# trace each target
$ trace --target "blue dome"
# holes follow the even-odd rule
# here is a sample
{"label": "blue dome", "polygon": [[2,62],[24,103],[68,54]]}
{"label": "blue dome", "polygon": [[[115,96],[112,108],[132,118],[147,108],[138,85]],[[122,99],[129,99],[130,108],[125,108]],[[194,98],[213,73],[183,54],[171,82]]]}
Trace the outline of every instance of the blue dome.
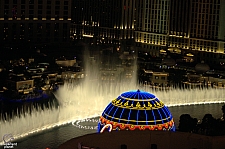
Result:
{"label": "blue dome", "polygon": [[139,129],[160,130],[174,130],[174,125],[173,118],[168,108],[153,94],[143,91],[138,90],[136,91],[131,91],[122,93],[122,94],[115,99],[107,106],[103,112],[101,118],[100,116],[99,131],[104,125],[108,124],[112,124],[113,130],[121,130],[121,128],[127,129],[126,130],[139,128]]}

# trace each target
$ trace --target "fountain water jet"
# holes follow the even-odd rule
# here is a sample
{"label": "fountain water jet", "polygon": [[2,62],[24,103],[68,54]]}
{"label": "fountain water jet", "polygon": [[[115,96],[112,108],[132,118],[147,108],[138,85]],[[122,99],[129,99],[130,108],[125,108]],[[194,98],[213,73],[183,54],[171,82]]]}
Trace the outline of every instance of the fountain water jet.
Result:
{"label": "fountain water jet", "polygon": [[[19,117],[15,117],[9,121],[0,121],[0,137],[6,134],[12,134],[15,139],[27,136],[31,134],[55,127],[73,122],[75,120],[79,120],[99,116],[111,100],[112,100],[122,93],[126,91],[140,89],[155,94],[165,105],[170,106],[187,105],[196,104],[215,103],[224,102],[225,94],[224,89],[178,89],[172,88],[168,90],[159,91],[150,88],[146,86],[141,86],[137,85],[134,81],[126,82],[107,81],[105,82],[100,81],[87,77],[83,83],[79,84],[75,84],[67,83],[60,87],[58,91],[55,93],[55,97],[58,99],[59,104],[59,108],[44,108],[44,110],[39,110],[33,109],[31,114],[26,114]],[[3,145],[3,140],[0,140],[0,144]],[[89,71],[88,75],[91,76],[92,72]]]}
{"label": "fountain water jet", "polygon": [[[96,81],[89,84],[83,85],[85,84],[80,85],[66,84],[60,87],[60,89],[55,93],[55,97],[59,100],[59,108],[44,108],[44,110],[36,110],[35,108],[31,114],[26,113],[20,117],[16,117],[10,121],[0,122],[0,136],[4,136],[6,134],[12,134],[15,139],[29,135],[43,130],[70,123],[75,120],[79,120],[99,116],[104,109],[110,101],[117,97],[120,93],[125,91],[137,89],[138,88],[154,94],[167,105],[170,106],[189,105],[194,104],[219,103],[224,102],[225,94],[224,89],[212,89],[214,88],[206,89],[172,89],[161,91],[154,90],[150,88],[138,86],[130,84],[116,83],[109,83],[111,82],[104,83]],[[1,145],[3,142],[1,140]]]}

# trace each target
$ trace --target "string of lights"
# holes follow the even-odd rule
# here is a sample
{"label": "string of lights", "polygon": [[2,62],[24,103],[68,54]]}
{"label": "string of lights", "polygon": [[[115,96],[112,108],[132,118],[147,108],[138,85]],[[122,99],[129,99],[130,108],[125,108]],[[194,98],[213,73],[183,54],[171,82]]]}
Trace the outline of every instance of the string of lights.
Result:
{"label": "string of lights", "polygon": [[82,123],[87,122],[89,124],[93,123],[91,124],[96,124],[100,121],[96,119],[84,119],[82,120],[76,120],[72,122],[72,125],[78,128],[83,129],[88,129],[97,130],[97,126],[95,125],[96,126],[90,125],[85,125]]}
{"label": "string of lights", "polygon": [[100,118],[100,120],[98,124],[98,132],[103,132],[107,130],[111,130],[110,128],[112,128],[112,130],[135,130],[135,129],[142,130],[162,130],[175,131],[175,128],[173,118],[168,108],[154,95],[150,93],[138,90],[136,91],[131,91],[123,93],[111,102],[106,108],[103,112]]}

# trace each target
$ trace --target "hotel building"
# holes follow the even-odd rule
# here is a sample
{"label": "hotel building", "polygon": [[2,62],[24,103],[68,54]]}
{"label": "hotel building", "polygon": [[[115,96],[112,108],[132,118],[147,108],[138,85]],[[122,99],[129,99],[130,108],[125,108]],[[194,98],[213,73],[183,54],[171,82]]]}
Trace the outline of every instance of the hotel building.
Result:
{"label": "hotel building", "polygon": [[1,0],[0,3],[0,39],[4,44],[19,43],[41,43],[62,42],[69,42],[69,30],[71,23],[71,0]]}
{"label": "hotel building", "polygon": [[138,44],[137,45],[143,50],[148,52],[152,55],[161,56],[159,55],[168,50],[172,53],[178,53],[184,56],[194,56],[194,59],[199,62],[203,60],[208,63],[212,63],[216,64],[225,62],[225,28],[223,25],[225,22],[225,0],[156,0],[139,0],[137,3],[137,20],[135,34],[135,40]]}
{"label": "hotel building", "polygon": [[90,38],[90,42],[93,44],[117,44],[119,45],[121,41],[128,40],[134,40],[134,34],[135,12],[135,4],[136,0],[75,0],[73,6],[72,11],[74,16],[72,18],[73,24],[70,31],[71,35],[71,38],[75,39],[79,39]]}
{"label": "hotel building", "polygon": [[137,17],[135,35],[135,41],[138,43],[142,43],[137,45],[143,48],[140,49],[144,49],[144,51],[150,52],[151,55],[154,55],[159,56],[159,52],[162,47],[166,47],[167,46],[169,27],[169,19],[170,1],[168,0],[141,0],[137,2],[137,11],[136,13]]}
{"label": "hotel building", "polygon": [[118,50],[122,48],[126,51],[128,46],[133,46],[134,40],[137,47],[136,49],[144,51],[154,56],[162,56],[167,52],[180,55],[184,57],[192,59],[198,62],[203,60],[207,63],[216,64],[225,63],[225,26],[225,0],[73,0],[0,0],[0,38],[1,44],[22,43],[54,43],[67,42],[71,39],[85,39],[91,44],[97,45],[100,44],[115,44]]}

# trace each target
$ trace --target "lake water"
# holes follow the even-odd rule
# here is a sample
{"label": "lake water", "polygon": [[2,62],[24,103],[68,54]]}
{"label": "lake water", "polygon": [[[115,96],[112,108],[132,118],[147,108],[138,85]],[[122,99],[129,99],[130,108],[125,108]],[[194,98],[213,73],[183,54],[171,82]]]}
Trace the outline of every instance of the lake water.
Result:
{"label": "lake water", "polygon": [[[16,140],[17,144],[18,145],[13,148],[18,149],[47,149],[45,148],[55,149],[61,144],[75,137],[81,136],[86,134],[95,133],[96,133],[96,130],[90,129],[84,129],[76,127],[71,124],[67,124],[67,125],[60,126],[52,129],[43,131],[29,136],[18,140]],[[179,124],[179,118],[181,114],[189,114],[194,118],[196,118],[200,120],[202,119],[204,115],[209,113],[213,115],[214,118],[221,118],[222,114],[222,110],[221,109],[224,104],[220,103],[222,104],[209,104],[197,105],[183,106],[169,107],[169,109],[174,117],[176,128]],[[97,126],[97,122],[80,122],[80,125],[92,127]],[[97,120],[99,118],[97,117],[93,119]]]}

